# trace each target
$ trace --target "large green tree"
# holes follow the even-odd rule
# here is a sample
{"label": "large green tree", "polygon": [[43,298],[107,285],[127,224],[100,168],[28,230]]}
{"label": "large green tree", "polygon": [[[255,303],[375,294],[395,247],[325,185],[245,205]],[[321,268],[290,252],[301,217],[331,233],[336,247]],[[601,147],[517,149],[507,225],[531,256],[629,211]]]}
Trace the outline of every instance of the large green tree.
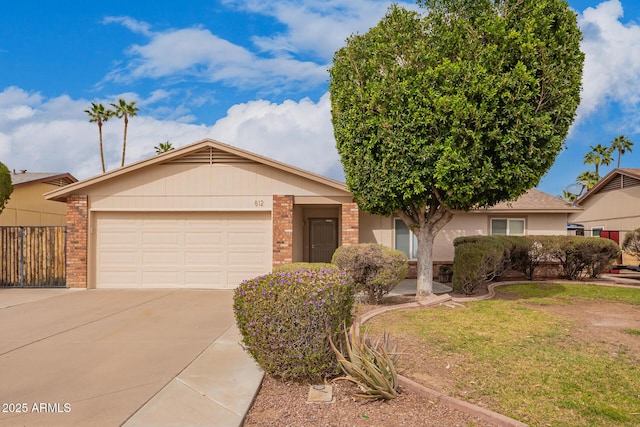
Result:
{"label": "large green tree", "polygon": [[536,185],[553,163],[563,144],[579,103],[583,57],[579,49],[581,36],[575,15],[564,0],[423,0],[424,14],[392,6],[378,25],[364,34],[350,36],[345,47],[336,52],[330,74],[330,90],[334,133],[349,189],[362,210],[381,215],[398,215],[418,237],[418,299],[432,293],[432,249],[434,238],[455,212],[493,205],[501,201],[514,199]]}
{"label": "large green tree", "polygon": [[124,166],[125,161],[127,137],[129,118],[137,115],[139,108],[135,107],[135,101],[128,103],[123,99],[119,99],[117,104],[112,102],[111,105],[114,108],[113,113],[117,118],[123,118],[124,124],[122,154],[121,166]]}
{"label": "large green tree", "polygon": [[13,191],[12,181],[10,172],[8,168],[0,161],[0,213],[2,212]]}

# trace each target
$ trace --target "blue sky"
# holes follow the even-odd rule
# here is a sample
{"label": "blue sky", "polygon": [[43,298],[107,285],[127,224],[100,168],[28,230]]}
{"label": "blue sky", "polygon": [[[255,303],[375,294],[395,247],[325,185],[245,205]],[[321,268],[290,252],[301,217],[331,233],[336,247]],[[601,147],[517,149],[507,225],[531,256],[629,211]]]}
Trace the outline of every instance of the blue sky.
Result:
{"label": "blue sky", "polygon": [[[209,137],[337,179],[343,179],[331,126],[327,71],[334,53],[351,33],[364,32],[378,22],[392,2],[373,0],[263,0],[117,1],[107,2],[22,0],[18,2],[4,2],[0,16],[0,160],[11,169],[26,169],[30,171],[70,172],[81,179],[100,173],[97,127],[84,112],[93,101],[108,104],[120,98],[136,102],[141,111],[129,124],[127,164],[154,155],[154,146],[167,140],[177,147]],[[563,151],[538,188],[557,195],[585,169],[582,158],[592,144],[608,144],[617,135],[623,134],[636,143],[634,152],[622,157],[622,167],[640,168],[640,5],[634,0],[570,0],[584,34],[582,48],[586,55],[581,106]],[[115,119],[104,124],[105,159],[109,170],[119,166],[123,122]],[[414,8],[414,2],[398,3]]]}

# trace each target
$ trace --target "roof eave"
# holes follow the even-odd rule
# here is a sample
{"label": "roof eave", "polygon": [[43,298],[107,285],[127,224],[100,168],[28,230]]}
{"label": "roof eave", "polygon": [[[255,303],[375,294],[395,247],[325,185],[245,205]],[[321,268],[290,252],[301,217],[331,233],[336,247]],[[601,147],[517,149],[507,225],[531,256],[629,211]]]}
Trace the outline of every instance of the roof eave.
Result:
{"label": "roof eave", "polygon": [[346,192],[349,192],[345,184],[335,180],[275,160],[210,139],[204,139],[195,143],[184,146],[134,163],[66,186],[62,188],[45,193],[44,197],[48,200],[65,201],[69,195],[80,189],[91,186],[110,179],[156,164],[160,164],[169,162],[174,159],[179,158],[187,153],[201,149],[209,146],[220,149],[239,156],[315,181]]}

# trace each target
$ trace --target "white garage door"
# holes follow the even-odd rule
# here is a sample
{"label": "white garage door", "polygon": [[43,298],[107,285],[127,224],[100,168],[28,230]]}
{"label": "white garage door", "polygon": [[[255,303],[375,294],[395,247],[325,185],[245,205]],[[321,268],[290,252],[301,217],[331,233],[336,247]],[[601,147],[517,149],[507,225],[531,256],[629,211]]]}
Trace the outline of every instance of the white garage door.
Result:
{"label": "white garage door", "polygon": [[96,219],[96,286],[102,288],[143,287],[200,288],[227,289],[236,287],[241,281],[271,271],[271,229],[269,212],[201,212],[186,213],[164,212],[158,213],[98,212]]}

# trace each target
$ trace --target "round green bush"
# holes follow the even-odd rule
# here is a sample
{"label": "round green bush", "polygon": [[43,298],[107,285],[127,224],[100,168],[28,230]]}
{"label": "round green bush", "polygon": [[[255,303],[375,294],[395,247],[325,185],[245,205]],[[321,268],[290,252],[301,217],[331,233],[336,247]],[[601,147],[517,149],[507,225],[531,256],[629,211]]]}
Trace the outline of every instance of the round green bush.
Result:
{"label": "round green bush", "polygon": [[388,293],[406,277],[408,269],[407,259],[403,252],[395,250],[380,244],[365,243],[338,247],[332,258],[332,262],[347,273],[353,278],[357,292],[366,292],[369,304],[379,304],[384,296]]}
{"label": "round green bush", "polygon": [[316,380],[336,375],[340,372],[340,367],[329,341],[329,335],[336,344],[344,340],[343,325],[350,326],[352,319],[351,315],[354,299],[353,285],[349,276],[335,267],[327,267],[315,270],[303,268],[295,271],[279,271],[245,281],[235,290],[233,307],[238,327],[243,337],[242,342],[245,349],[267,373],[285,380]]}

